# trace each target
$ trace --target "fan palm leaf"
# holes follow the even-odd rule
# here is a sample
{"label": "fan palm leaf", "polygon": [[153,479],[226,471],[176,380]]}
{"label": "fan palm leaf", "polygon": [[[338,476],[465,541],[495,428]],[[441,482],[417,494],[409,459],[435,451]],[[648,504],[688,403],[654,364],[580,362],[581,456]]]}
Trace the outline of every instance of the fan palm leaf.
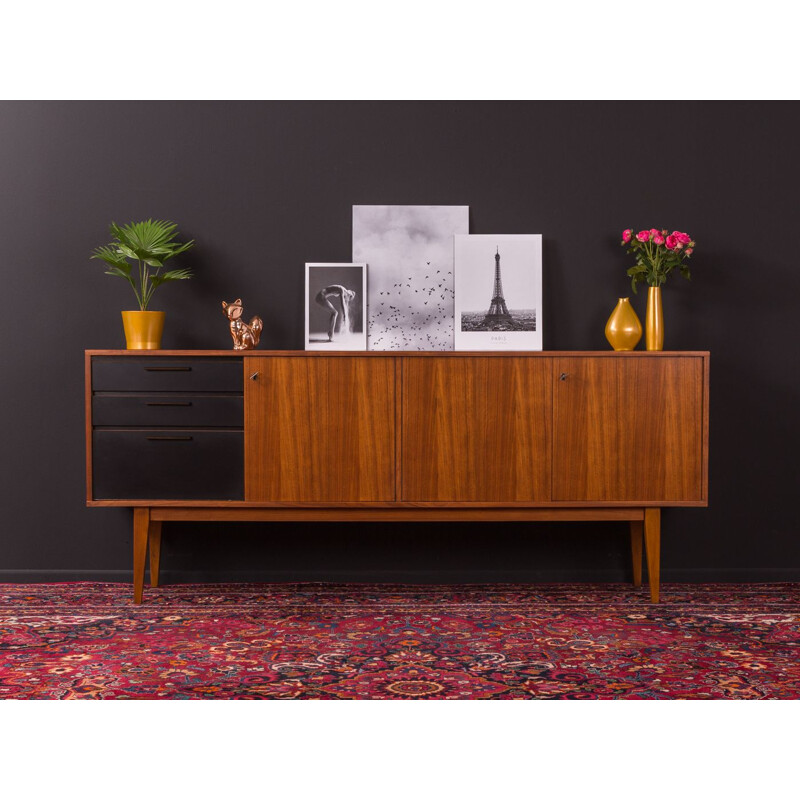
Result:
{"label": "fan palm leaf", "polygon": [[[148,220],[119,225],[112,221],[110,228],[113,241],[107,245],[96,248],[91,257],[104,261],[108,265],[107,274],[125,278],[132,285],[141,309],[145,311],[155,289],[163,283],[191,278],[191,270],[185,268],[159,273],[167,260],[188,250],[195,244],[193,240],[183,243],[177,242],[177,225],[169,221],[148,219]],[[128,260],[136,262],[138,266],[139,288],[132,274],[132,266]]]}
{"label": "fan palm leaf", "polygon": [[193,245],[193,241],[183,244],[174,241],[177,234],[177,224],[167,221],[150,219],[142,222],[135,222],[121,226],[112,222],[110,228],[113,237],[117,240],[119,249],[126,251],[125,255],[144,261],[152,259],[163,261],[188,249]]}
{"label": "fan palm leaf", "polygon": [[169,271],[158,275],[153,275],[150,279],[153,286],[157,287],[164,283],[177,280],[183,280],[191,278],[192,274],[191,269],[186,268]]}

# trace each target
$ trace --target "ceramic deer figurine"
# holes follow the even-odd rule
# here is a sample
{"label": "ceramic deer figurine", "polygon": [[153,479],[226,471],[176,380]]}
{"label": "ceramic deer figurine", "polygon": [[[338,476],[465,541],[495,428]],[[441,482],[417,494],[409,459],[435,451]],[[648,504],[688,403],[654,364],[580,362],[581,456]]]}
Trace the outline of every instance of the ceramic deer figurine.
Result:
{"label": "ceramic deer figurine", "polygon": [[241,318],[243,311],[241,297],[230,304],[222,300],[223,313],[228,317],[234,350],[246,350],[255,348],[258,344],[263,327],[263,323],[260,317],[254,315],[249,324],[242,321]]}

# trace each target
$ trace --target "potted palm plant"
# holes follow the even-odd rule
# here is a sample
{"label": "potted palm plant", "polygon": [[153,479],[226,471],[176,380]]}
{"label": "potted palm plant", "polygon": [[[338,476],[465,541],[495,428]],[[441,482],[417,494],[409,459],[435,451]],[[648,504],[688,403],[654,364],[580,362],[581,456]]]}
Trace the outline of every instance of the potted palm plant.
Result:
{"label": "potted palm plant", "polygon": [[129,282],[135,294],[140,309],[121,312],[126,339],[127,349],[160,349],[165,315],[163,311],[149,311],[148,306],[156,289],[164,283],[191,278],[191,270],[187,268],[175,269],[161,272],[166,261],[192,247],[195,242],[177,243],[177,224],[167,221],[149,219],[120,226],[112,222],[109,228],[114,241],[94,250],[90,258],[102,260],[107,265],[106,274],[123,278]]}

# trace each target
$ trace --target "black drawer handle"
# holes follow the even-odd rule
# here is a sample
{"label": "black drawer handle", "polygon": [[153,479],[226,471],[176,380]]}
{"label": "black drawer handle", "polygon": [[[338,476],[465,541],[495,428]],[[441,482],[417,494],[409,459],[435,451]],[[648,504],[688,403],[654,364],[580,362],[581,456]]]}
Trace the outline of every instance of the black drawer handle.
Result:
{"label": "black drawer handle", "polygon": [[192,441],[194,437],[190,436],[149,436],[145,438],[149,441]]}
{"label": "black drawer handle", "polygon": [[187,372],[192,370],[192,367],[188,366],[183,366],[181,367],[144,367],[144,371],[153,371],[176,372]]}
{"label": "black drawer handle", "polygon": [[187,407],[192,406],[192,402],[147,402],[145,406],[174,406]]}

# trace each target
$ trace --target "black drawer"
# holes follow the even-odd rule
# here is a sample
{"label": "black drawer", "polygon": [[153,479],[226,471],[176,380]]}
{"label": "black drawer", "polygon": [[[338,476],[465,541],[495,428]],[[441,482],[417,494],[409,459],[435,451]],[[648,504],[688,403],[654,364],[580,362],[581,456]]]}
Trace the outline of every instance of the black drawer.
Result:
{"label": "black drawer", "polygon": [[243,427],[243,395],[187,395],[162,393],[153,395],[97,394],[92,398],[92,421],[95,426],[140,426],[144,427],[165,426],[188,428],[201,427]]}
{"label": "black drawer", "polygon": [[174,358],[154,356],[150,357],[93,357],[92,362],[92,391],[155,392],[243,392],[243,359],[234,357],[223,357],[210,359],[196,358]]}
{"label": "black drawer", "polygon": [[93,435],[93,499],[178,500],[242,500],[244,496],[244,468],[243,431],[233,431],[181,429],[175,430],[152,429],[148,430],[94,430]]}

